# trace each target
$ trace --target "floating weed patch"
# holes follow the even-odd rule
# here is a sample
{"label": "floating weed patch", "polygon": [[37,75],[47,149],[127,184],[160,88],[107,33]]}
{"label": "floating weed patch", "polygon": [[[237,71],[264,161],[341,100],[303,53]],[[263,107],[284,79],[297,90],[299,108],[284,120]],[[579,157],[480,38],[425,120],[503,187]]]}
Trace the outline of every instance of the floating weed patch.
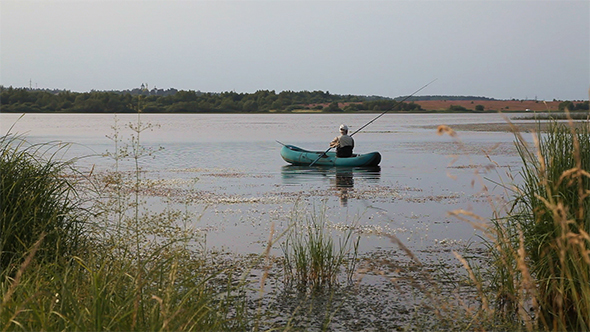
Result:
{"label": "floating weed patch", "polygon": [[448,201],[453,202],[463,196],[458,193],[450,193],[446,195],[433,195],[421,197],[406,197],[405,196],[404,201],[415,203],[435,202],[439,202]]}
{"label": "floating weed patch", "polygon": [[249,177],[249,175],[244,173],[207,173],[209,174],[204,174],[204,176],[214,177],[233,178],[240,178]]}
{"label": "floating weed patch", "polygon": [[240,173],[208,173],[202,175],[211,177],[232,178],[270,178],[274,176],[270,174],[260,174]]}

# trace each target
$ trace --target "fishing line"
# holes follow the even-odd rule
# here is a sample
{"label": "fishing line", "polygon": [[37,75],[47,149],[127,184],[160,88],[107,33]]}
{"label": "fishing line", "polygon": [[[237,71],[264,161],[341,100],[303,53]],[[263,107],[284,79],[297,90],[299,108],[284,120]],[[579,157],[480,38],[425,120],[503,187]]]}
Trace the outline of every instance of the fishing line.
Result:
{"label": "fishing line", "polygon": [[[388,112],[394,109],[394,107],[391,107],[391,108],[383,112],[373,119],[361,127],[357,130],[353,132],[350,136],[352,136],[369,125],[382,116]],[[437,80],[438,79],[434,79],[414,92],[403,99],[401,101],[397,102],[396,106],[401,104],[405,101]],[[315,160],[308,166],[312,166],[329,151],[333,148],[331,147],[330,147],[325,151]]]}
{"label": "fishing line", "polygon": [[[357,130],[353,132],[350,136],[352,136],[369,125],[382,116],[388,112],[394,109],[394,107],[391,108],[383,112],[379,115],[361,127]],[[431,84],[438,79],[435,79],[420,88],[400,101],[399,102],[398,101],[396,106],[401,104],[408,99]]]}

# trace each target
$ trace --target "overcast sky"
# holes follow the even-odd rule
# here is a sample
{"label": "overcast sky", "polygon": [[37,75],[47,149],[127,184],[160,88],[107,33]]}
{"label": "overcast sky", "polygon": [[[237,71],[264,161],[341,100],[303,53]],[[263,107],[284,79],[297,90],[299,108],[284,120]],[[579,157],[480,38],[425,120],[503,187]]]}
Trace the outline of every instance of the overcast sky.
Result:
{"label": "overcast sky", "polygon": [[231,91],[252,93],[258,90],[321,90],[336,94],[375,95],[394,97],[411,93],[433,79],[438,79],[418,95],[473,95],[504,99],[574,100],[587,99],[590,86],[590,1],[447,0],[429,1],[392,0],[378,1],[121,1],[23,1],[0,0],[0,84],[5,86],[55,88],[77,91],[131,89],[146,83],[151,87],[198,90],[209,92]]}

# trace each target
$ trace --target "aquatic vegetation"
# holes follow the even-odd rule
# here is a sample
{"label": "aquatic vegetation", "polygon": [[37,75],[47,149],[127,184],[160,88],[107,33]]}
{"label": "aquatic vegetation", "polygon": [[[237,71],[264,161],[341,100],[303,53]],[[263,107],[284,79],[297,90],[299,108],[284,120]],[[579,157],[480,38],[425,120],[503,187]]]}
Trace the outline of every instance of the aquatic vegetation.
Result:
{"label": "aquatic vegetation", "polygon": [[[532,306],[541,327],[560,330],[590,330],[590,213],[590,154],[590,122],[586,121],[580,127],[552,121],[546,135],[537,134],[534,149],[530,147],[519,137],[517,146],[523,162],[522,175],[523,183],[518,185],[514,203],[514,212],[508,216],[504,229],[509,228],[512,234],[499,232],[499,236],[512,235],[512,238],[501,239],[511,246],[511,255],[508,262],[520,273],[517,278],[521,286],[532,292]],[[523,302],[522,298],[512,290],[513,302]]]}
{"label": "aquatic vegetation", "polygon": [[[511,178],[512,184],[502,184],[512,199],[495,212],[488,226],[483,218],[466,212],[456,212],[477,221],[477,227],[483,229],[490,256],[486,261],[489,267],[473,278],[473,285],[480,285],[479,298],[482,303],[489,302],[494,304],[490,315],[486,319],[491,326],[508,326],[529,331],[538,330],[588,330],[590,326],[590,232],[590,154],[590,122],[576,123],[565,123],[552,120],[533,136],[534,146],[526,141],[516,126],[512,126],[516,139],[515,145],[522,161],[519,177]],[[475,264],[465,259],[465,267],[470,268]],[[484,288],[492,291],[484,292]]]}
{"label": "aquatic vegetation", "polygon": [[[294,226],[281,247],[284,254],[284,261],[285,277],[288,282],[294,282],[300,290],[318,290],[338,285],[338,277],[343,269],[350,281],[355,268],[360,237],[352,238],[352,228],[344,232],[344,236],[339,238],[338,244],[335,243],[324,213],[319,212],[298,217],[294,222]],[[303,223],[301,217],[305,219]]]}
{"label": "aquatic vegetation", "polygon": [[[483,258],[485,265],[481,268],[482,257],[470,258],[457,257],[463,264],[470,277],[470,283],[476,290],[479,305],[464,312],[463,317],[472,317],[472,325],[495,329],[540,330],[588,330],[590,325],[590,219],[588,212],[590,205],[590,140],[590,125],[588,121],[574,123],[570,118],[569,124],[552,120],[546,123],[538,122],[533,146],[525,140],[518,127],[509,122],[516,139],[515,145],[522,162],[519,178],[508,172],[511,183],[495,182],[510,197],[510,201],[498,201],[490,195],[489,201],[493,208],[493,214],[489,219],[464,210],[453,211],[452,214],[470,223],[475,228],[483,231],[482,235],[488,248],[489,258]],[[441,129],[456,138],[456,133],[449,128]],[[483,192],[488,193],[487,187],[483,184]],[[473,267],[480,267],[479,272]]]}

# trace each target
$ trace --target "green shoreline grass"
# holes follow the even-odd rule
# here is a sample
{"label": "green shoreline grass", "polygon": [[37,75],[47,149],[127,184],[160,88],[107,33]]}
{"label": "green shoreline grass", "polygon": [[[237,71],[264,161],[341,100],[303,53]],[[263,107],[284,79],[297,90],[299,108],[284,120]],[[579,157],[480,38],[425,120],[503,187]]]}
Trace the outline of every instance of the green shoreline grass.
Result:
{"label": "green shoreline grass", "polygon": [[84,244],[84,228],[85,216],[82,212],[77,194],[73,188],[75,184],[67,178],[63,177],[71,163],[58,160],[56,156],[66,147],[56,144],[42,144],[28,145],[22,137],[4,136],[0,138],[0,189],[2,193],[0,199],[0,274],[12,273],[14,267],[21,264],[27,251],[38,241],[42,239],[35,256],[37,261],[52,262],[63,256],[73,256]]}

